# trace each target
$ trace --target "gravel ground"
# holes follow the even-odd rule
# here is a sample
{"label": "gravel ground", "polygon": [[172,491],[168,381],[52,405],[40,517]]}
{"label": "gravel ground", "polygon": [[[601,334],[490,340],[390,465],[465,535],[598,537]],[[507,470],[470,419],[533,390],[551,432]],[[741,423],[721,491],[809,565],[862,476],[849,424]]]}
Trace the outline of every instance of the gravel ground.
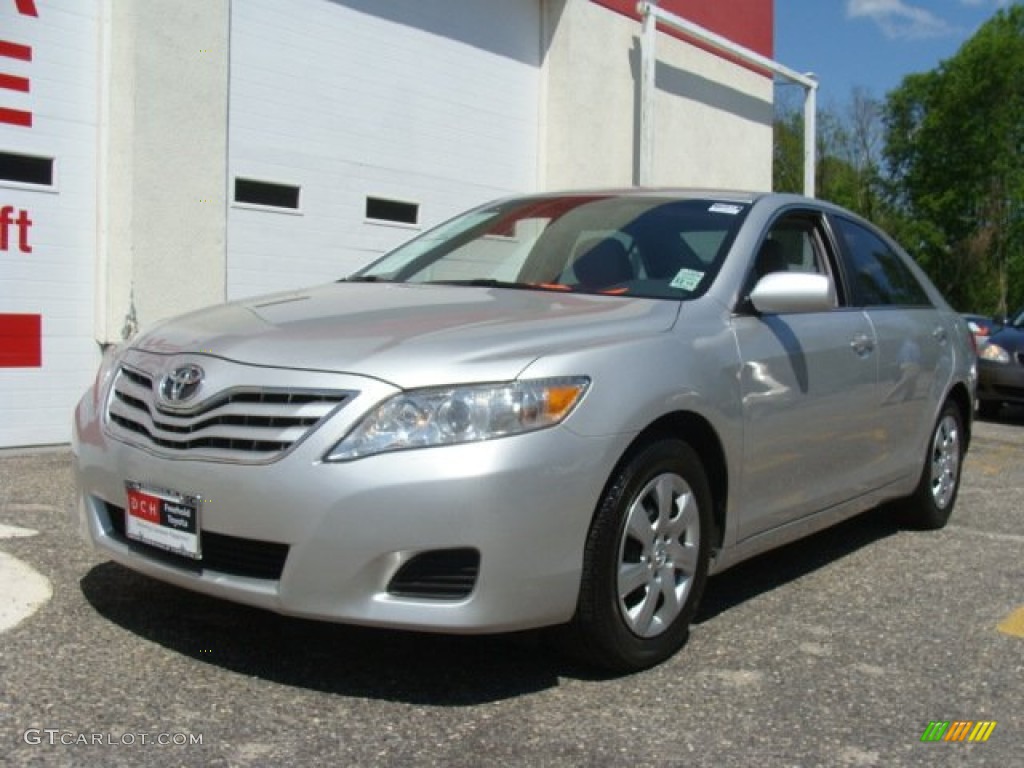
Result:
{"label": "gravel ground", "polygon": [[[141,576],[90,553],[68,521],[73,498],[70,455],[63,450],[0,454],[0,524],[38,531],[38,535],[0,540],[0,550],[46,577],[54,594],[35,614],[0,635],[0,763],[9,766],[249,766],[323,764],[365,766],[794,766],[1024,766],[1024,637],[996,629],[1024,603],[1024,412],[1010,412],[1001,423],[978,423],[955,518],[943,532],[904,532],[882,509],[712,578],[687,647],[671,661],[639,675],[599,676],[556,655],[533,635],[470,638],[422,635],[328,625],[282,617],[188,593]],[[986,743],[921,743],[921,734],[933,720],[995,720],[997,725]]]}

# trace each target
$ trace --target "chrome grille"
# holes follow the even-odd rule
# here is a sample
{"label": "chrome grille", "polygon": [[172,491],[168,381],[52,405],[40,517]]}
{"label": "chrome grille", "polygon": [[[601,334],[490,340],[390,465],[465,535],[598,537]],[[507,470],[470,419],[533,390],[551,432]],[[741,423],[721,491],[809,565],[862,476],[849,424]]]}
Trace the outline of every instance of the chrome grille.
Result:
{"label": "chrome grille", "polygon": [[192,408],[169,410],[157,403],[153,376],[122,365],[114,381],[107,408],[107,424],[115,436],[162,454],[186,458],[206,458],[248,462],[261,462],[273,460],[304,438],[322,421],[356,393],[348,391],[289,389],[266,387],[235,387],[213,395]]}

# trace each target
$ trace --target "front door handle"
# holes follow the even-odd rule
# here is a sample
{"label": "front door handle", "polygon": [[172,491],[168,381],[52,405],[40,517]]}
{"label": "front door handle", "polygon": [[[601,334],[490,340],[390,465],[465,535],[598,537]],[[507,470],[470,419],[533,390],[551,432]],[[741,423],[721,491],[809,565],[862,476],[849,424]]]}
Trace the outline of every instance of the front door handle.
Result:
{"label": "front door handle", "polygon": [[856,334],[850,342],[851,347],[858,356],[865,357],[871,353],[874,349],[875,345],[873,338],[865,334]]}

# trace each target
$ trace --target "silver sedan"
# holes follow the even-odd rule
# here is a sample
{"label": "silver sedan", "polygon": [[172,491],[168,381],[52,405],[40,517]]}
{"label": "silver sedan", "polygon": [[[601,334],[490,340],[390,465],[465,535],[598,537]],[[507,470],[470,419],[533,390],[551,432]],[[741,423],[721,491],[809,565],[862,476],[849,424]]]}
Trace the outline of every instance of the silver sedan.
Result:
{"label": "silver sedan", "polygon": [[101,553],[133,569],[186,588],[290,615],[394,628],[471,633],[550,627],[559,643],[590,662],[622,671],[658,664],[682,647],[708,575],[889,500],[911,526],[943,526],[954,508],[975,398],[975,359],[964,322],[899,246],[869,223],[838,207],[796,196],[683,190],[588,192],[501,200],[456,217],[337,283],[219,306],[167,321],[109,353],[75,414],[74,444],[80,530]]}

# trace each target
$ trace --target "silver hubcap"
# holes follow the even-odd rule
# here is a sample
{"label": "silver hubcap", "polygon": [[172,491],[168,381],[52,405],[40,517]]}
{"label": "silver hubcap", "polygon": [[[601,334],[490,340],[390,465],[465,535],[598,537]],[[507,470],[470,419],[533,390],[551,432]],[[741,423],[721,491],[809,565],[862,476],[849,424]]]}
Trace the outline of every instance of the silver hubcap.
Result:
{"label": "silver hubcap", "polygon": [[666,473],[653,478],[634,499],[629,509],[619,549],[617,591],[621,613],[632,632],[646,638],[657,636],[666,630],[683,609],[692,583],[697,564],[700,532],[697,502],[689,486],[681,476]]}
{"label": "silver hubcap", "polygon": [[956,487],[960,461],[960,436],[956,419],[947,415],[940,422],[934,434],[931,455],[931,489],[934,502],[939,509],[944,509],[952,500]]}

